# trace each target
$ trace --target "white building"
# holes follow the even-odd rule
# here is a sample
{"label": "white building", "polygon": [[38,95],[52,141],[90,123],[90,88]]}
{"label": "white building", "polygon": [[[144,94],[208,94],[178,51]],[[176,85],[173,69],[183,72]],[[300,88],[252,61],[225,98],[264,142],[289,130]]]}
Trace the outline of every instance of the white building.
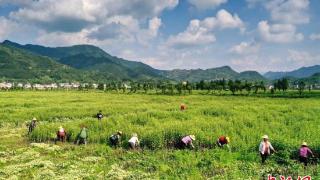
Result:
{"label": "white building", "polygon": [[2,82],[4,83],[0,83],[0,89],[11,89],[13,87],[13,83]]}

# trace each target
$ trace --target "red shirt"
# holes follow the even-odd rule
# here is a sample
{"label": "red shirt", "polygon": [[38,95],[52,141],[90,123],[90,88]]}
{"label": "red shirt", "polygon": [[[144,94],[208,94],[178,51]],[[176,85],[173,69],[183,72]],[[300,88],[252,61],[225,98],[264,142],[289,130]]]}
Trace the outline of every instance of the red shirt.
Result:
{"label": "red shirt", "polygon": [[219,142],[221,145],[228,144],[228,142],[225,136],[221,136],[220,138],[219,136]]}

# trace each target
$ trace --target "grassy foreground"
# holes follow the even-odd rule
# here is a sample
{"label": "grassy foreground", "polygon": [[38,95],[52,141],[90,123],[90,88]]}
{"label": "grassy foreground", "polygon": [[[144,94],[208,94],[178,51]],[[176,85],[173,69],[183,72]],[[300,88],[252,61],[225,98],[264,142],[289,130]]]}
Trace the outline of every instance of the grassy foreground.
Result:
{"label": "grassy foreground", "polygon": [[[302,141],[307,141],[314,152],[320,153],[320,101],[319,96],[314,98],[284,98],[200,95],[179,96],[149,95],[133,94],[129,95],[97,92],[0,92],[0,179],[34,178],[39,179],[180,179],[267,179],[267,174],[297,176],[312,175],[312,179],[320,179],[319,169],[318,165],[312,165],[305,170],[296,160],[297,151]],[[89,146],[75,146],[71,143],[54,145],[52,140],[55,136],[55,132],[60,125],[73,134],[70,140],[73,140],[81,124],[87,125],[89,130]],[[260,158],[257,151],[262,134],[268,134],[274,147],[279,151],[273,155],[265,166],[260,165]],[[195,143],[195,150],[175,150],[173,144],[179,137],[187,134],[195,134],[197,139]],[[125,134],[121,148],[113,149],[106,145],[106,137],[118,130],[122,130]],[[126,141],[133,132],[137,132],[141,141],[142,151],[127,151]],[[215,148],[214,143],[219,135],[227,135],[231,137],[231,152],[225,149]],[[37,128],[30,136],[26,135],[27,129],[25,125],[32,117],[36,117],[40,120]],[[100,109],[107,115],[100,124],[93,116]],[[179,106],[182,102],[187,104],[188,108],[185,112],[179,111]]]}

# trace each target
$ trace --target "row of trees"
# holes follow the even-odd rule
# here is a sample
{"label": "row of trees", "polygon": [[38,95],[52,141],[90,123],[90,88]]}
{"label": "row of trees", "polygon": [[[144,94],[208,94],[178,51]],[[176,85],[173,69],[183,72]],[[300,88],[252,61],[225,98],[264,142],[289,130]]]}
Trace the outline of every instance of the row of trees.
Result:
{"label": "row of trees", "polygon": [[[234,95],[238,93],[241,94],[246,94],[262,92],[265,93],[269,89],[272,94],[279,90],[284,92],[288,90],[290,86],[288,79],[285,78],[274,81],[273,85],[266,85],[264,81],[255,82],[236,80],[227,80],[223,79],[219,80],[209,81],[190,82],[186,81],[182,82],[162,81],[148,81],[140,82],[128,81],[124,83],[122,82],[110,82],[104,85],[100,83],[97,88],[101,90],[112,91],[116,91],[126,93],[126,92],[131,93],[142,92],[147,93],[150,91],[154,91],[159,94],[191,94],[193,90],[200,90],[205,91],[209,94],[216,93],[220,94],[225,91],[230,91]],[[291,85],[298,91],[301,95],[306,88],[306,84],[302,81],[298,81]]]}
{"label": "row of trees", "polygon": [[155,91],[156,93],[167,94],[191,94],[193,90],[205,90],[208,94],[216,92],[221,93],[224,91],[231,91],[232,94],[241,93],[242,94],[244,90],[249,95],[252,91],[257,94],[259,90],[266,92],[266,86],[263,81],[259,82],[252,82],[236,80],[235,81],[222,79],[223,80],[207,81],[203,81],[192,83],[187,81],[178,83],[169,81],[160,81],[138,82],[134,82],[132,81],[124,83],[120,82],[113,82],[107,83],[104,87],[102,83],[98,85],[98,89],[102,90],[111,91],[119,91],[133,93],[140,91],[147,93],[150,91]]}

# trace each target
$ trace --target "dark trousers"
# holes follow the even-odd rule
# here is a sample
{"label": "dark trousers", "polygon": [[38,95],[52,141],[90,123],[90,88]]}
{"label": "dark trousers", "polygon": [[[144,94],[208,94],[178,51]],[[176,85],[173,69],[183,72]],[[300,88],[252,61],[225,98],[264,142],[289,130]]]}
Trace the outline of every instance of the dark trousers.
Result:
{"label": "dark trousers", "polygon": [[263,154],[261,153],[260,152],[261,158],[261,163],[264,164],[269,155],[268,153]]}
{"label": "dark trousers", "polygon": [[306,166],[308,165],[308,161],[307,157],[303,157],[301,156],[298,158],[300,159],[298,160]]}
{"label": "dark trousers", "polygon": [[110,137],[109,139],[111,146],[117,147],[119,145],[119,141],[114,139]]}

